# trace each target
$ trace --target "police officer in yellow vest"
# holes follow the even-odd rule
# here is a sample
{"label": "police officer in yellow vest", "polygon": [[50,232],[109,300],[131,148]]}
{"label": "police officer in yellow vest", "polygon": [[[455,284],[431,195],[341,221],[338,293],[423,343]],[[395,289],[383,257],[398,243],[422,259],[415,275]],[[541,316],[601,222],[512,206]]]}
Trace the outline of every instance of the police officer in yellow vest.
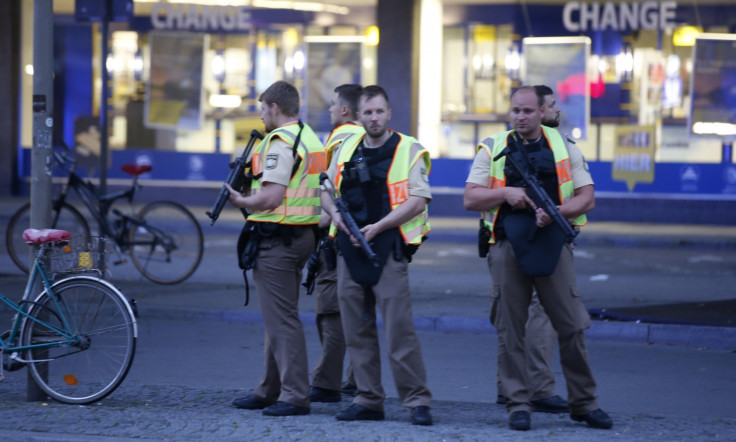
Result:
{"label": "police officer in yellow vest", "polygon": [[[526,329],[525,342],[528,385],[531,391],[531,402],[533,406],[533,411],[552,413],[569,413],[569,408],[566,401],[556,394],[555,387],[555,378],[551,368],[554,358],[557,336],[535,292],[532,297]],[[560,123],[560,115],[561,111],[554,96],[553,90],[546,85],[534,85],[538,97],[542,97],[544,102],[544,111],[541,122],[545,126],[556,129]],[[576,165],[580,166],[581,173],[583,173],[585,164],[579,149],[573,146],[569,151],[573,168],[573,179],[579,185],[587,181],[587,177],[575,179]],[[501,385],[499,375],[497,388],[498,394],[497,403],[505,405],[506,401]],[[485,179],[486,171],[478,171],[480,180]],[[568,138],[568,142],[573,142]]]}
{"label": "police officer in yellow vest", "polygon": [[[334,239],[330,238],[327,231],[331,223],[331,219],[327,211],[323,211],[319,222],[320,234],[318,255],[319,265],[315,278],[316,300],[316,321],[323,353],[312,373],[312,384],[310,390],[310,398],[312,402],[340,402],[342,398],[341,391],[354,394],[355,383],[351,368],[348,368],[348,378],[345,385],[341,385],[346,346],[338,302],[337,287],[337,278]],[[344,84],[335,88],[329,109],[331,122],[334,128],[325,143],[325,148],[328,164],[334,150],[347,138],[355,134],[363,135],[366,131],[357,120],[358,102],[363,89],[360,84]]]}
{"label": "police officer in yellow vest", "polygon": [[594,185],[582,161],[573,166],[568,150],[576,147],[566,145],[558,131],[540,125],[545,103],[532,86],[523,86],[512,94],[510,114],[514,130],[500,133],[481,141],[466,184],[464,202],[466,209],[481,211],[491,233],[488,263],[492,280],[492,296],[491,321],[499,335],[499,368],[502,388],[508,399],[509,425],[514,430],[528,430],[531,425],[531,391],[526,369],[525,330],[532,293],[536,289],[540,301],[558,335],[561,362],[568,389],[568,403],[573,420],[586,422],[590,427],[607,429],[613,426],[612,420],[598,405],[595,393],[595,382],[588,359],[584,331],[590,324],[590,318],[577,293],[571,244],[564,243],[564,236],[560,238],[550,216],[542,208],[537,208],[527,194],[519,176],[506,166],[506,158],[498,155],[507,147],[536,174],[550,198],[556,203],[562,216],[577,226],[586,223],[584,214],[594,207]]}
{"label": "police officer in yellow vest", "polygon": [[247,197],[228,187],[231,203],[250,212],[247,222],[253,227],[253,239],[259,241],[253,274],[265,327],[265,373],[259,385],[250,395],[234,400],[233,406],[245,409],[262,409],[265,416],[305,415],[310,413],[309,384],[306,344],[302,325],[298,313],[298,300],[301,272],[315,244],[315,230],[321,214],[319,176],[325,169],[326,159],[323,145],[311,128],[298,120],[299,92],[289,83],[278,81],[265,90],[259,98],[262,108],[261,116],[268,136],[255,148],[252,157],[253,178]]}
{"label": "police officer in yellow vest", "polygon": [[412,409],[412,423],[418,425],[432,425],[430,412],[431,394],[427,387],[426,374],[419,342],[413,322],[408,275],[408,262],[429,231],[427,204],[431,199],[428,175],[431,166],[428,152],[413,138],[387,129],[391,114],[387,93],[379,85],[364,88],[359,107],[359,117],[366,131],[366,135],[355,135],[344,141],[334,155],[327,174],[340,192],[363,235],[378,256],[379,267],[374,267],[362,253],[356,240],[351,236],[329,195],[322,193],[323,206],[339,230],[336,235],[340,255],[338,259],[338,296],[348,350],[357,386],[357,393],[351,406],[335,415],[338,420],[383,420],[385,394],[381,384],[380,354],[375,312],[377,305],[383,318],[390,365],[402,405]]}

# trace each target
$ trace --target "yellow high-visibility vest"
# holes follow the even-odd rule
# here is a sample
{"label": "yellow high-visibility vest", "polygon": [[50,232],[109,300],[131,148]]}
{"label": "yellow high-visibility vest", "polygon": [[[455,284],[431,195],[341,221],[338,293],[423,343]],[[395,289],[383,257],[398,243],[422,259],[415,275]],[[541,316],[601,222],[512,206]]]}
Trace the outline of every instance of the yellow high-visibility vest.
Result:
{"label": "yellow high-visibility vest", "polygon": [[[566,145],[560,133],[556,130],[545,126],[541,126],[544,137],[553,152],[558,180],[559,200],[563,203],[574,196],[574,185],[572,175],[572,169]],[[477,151],[484,149],[491,159],[491,165],[489,173],[489,189],[506,187],[506,178],[504,172],[506,156],[496,161],[492,160],[508,145],[508,138],[513,131],[506,131],[484,139],[477,147]],[[484,223],[492,233],[489,243],[496,243],[495,234],[493,229],[500,209],[500,205],[481,213]],[[577,217],[572,224],[578,226],[586,224],[587,218],[584,214]],[[493,150],[488,146],[492,140]]]}
{"label": "yellow high-visibility vest", "polygon": [[327,157],[327,165],[329,166],[335,148],[338,146],[349,137],[356,134],[360,135],[365,133],[365,129],[363,126],[350,122],[339,125],[333,130],[324,145]]}
{"label": "yellow high-visibility vest", "polygon": [[[293,175],[286,189],[284,198],[280,206],[272,210],[265,210],[255,211],[250,214],[248,220],[258,222],[267,222],[296,225],[315,224],[319,222],[321,206],[319,175],[326,170],[326,157],[324,149],[319,139],[310,127],[305,124],[302,130],[299,144],[296,148],[297,154],[301,159],[300,165]],[[263,160],[266,156],[273,140],[279,138],[293,147],[300,129],[297,123],[292,123],[271,131],[258,146],[254,152],[252,162],[252,169],[254,176],[263,172]],[[262,188],[260,179],[251,182],[251,195],[258,193]]]}
{"label": "yellow high-visibility vest", "polygon": [[[431,169],[431,163],[428,152],[415,138],[398,133],[400,137],[387,178],[387,184],[391,209],[394,210],[409,198],[409,173],[411,169],[418,161],[423,160],[428,176]],[[405,242],[411,244],[421,244],[424,236],[431,230],[428,215],[428,209],[425,205],[424,211],[398,228]],[[342,173],[345,162],[351,159],[357,147],[365,136],[364,132],[362,135],[349,137],[341,147],[337,162],[337,172],[335,182],[335,186],[340,189]],[[336,235],[336,229],[333,224],[330,229],[330,236]]]}

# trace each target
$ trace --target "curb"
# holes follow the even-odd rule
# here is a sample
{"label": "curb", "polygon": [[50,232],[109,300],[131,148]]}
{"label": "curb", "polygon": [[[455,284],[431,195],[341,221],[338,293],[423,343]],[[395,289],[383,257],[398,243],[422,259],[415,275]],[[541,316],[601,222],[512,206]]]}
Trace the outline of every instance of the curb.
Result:
{"label": "curb", "polygon": [[[703,347],[724,350],[736,350],[736,327],[699,326],[691,325],[653,324],[636,321],[632,322],[612,321],[592,319],[592,324],[585,334],[587,339],[639,343]],[[263,323],[261,314],[257,312],[207,309],[173,308],[143,308],[139,305],[143,318],[199,320],[216,320],[252,324]],[[437,317],[414,316],[415,330],[455,333],[496,334],[488,319],[476,317],[443,316]],[[316,327],[314,313],[300,313],[299,318],[305,326]],[[377,320],[377,327],[384,326],[380,315]]]}
{"label": "curb", "polygon": [[[665,236],[661,237],[645,236],[599,232],[582,232],[575,240],[576,246],[589,247],[595,246],[602,247],[639,248],[683,248],[713,250],[736,250],[736,238],[702,237],[692,237],[686,239],[680,236]],[[428,236],[428,241],[445,242],[460,244],[477,244],[477,233],[463,232],[440,232],[432,231]]]}

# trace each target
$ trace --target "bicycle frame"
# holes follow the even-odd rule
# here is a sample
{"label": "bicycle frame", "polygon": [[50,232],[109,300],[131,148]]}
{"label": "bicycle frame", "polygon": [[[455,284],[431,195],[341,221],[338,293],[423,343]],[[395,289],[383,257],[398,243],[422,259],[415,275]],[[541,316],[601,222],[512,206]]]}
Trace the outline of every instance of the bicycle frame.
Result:
{"label": "bicycle frame", "polygon": [[133,183],[131,188],[125,190],[104,195],[99,195],[98,190],[93,183],[83,179],[75,172],[76,165],[73,162],[69,169],[68,180],[64,184],[61,192],[59,196],[55,201],[55,212],[58,217],[59,210],[66,200],[69,188],[73,189],[98,224],[101,234],[110,238],[114,238],[116,243],[120,243],[125,231],[122,226],[117,230],[111,225],[108,214],[113,203],[119,199],[126,198],[131,202],[138,188],[137,177],[133,177]]}
{"label": "bicycle frame", "polygon": [[[204,245],[202,230],[196,218],[184,205],[168,200],[136,203],[134,199],[141,187],[139,181],[142,174],[153,169],[150,165],[125,164],[121,169],[132,177],[128,187],[102,194],[96,182],[78,175],[74,159],[59,151],[54,153],[54,167],[56,171],[64,170],[65,177],[56,182],[52,205],[51,227],[66,229],[76,236],[84,235],[88,238],[93,235],[106,238],[113,244],[116,259],[111,263],[117,265],[131,261],[144,277],[161,284],[175,284],[191,276],[201,262]],[[13,262],[25,272],[30,273],[33,261],[22,255],[25,245],[20,239],[21,230],[30,225],[31,201],[16,211],[10,218],[5,234],[7,247]],[[126,205],[121,199],[128,200]]]}
{"label": "bicycle frame", "polygon": [[[112,226],[108,215],[113,203],[118,200],[126,198],[130,203],[139,188],[138,181],[138,176],[134,176],[132,186],[128,189],[99,196],[98,190],[93,183],[83,179],[75,173],[76,163],[72,162],[69,171],[68,179],[62,188],[60,195],[56,200],[55,212],[59,217],[61,207],[66,200],[69,188],[73,189],[97,223],[102,235],[113,239],[119,252],[127,250],[131,246],[140,245],[163,246],[167,253],[176,248],[169,234],[161,230],[151,226],[143,220],[123,213],[113,209],[113,213],[121,221]],[[148,241],[143,243],[131,243],[126,235],[132,225],[145,228],[155,236],[153,242]],[[59,161],[63,163],[63,159]]]}
{"label": "bicycle frame", "polygon": [[[0,300],[16,312],[15,318],[7,340],[0,336],[0,347],[4,353],[11,353],[34,348],[43,348],[58,347],[64,345],[76,345],[79,341],[79,337],[75,335],[61,305],[63,300],[54,295],[52,282],[43,264],[36,258],[20,302],[16,303],[0,293]],[[40,277],[46,293],[53,299],[56,309],[60,315],[60,321],[63,325],[63,330],[29,313],[34,304],[30,297],[36,280]],[[36,322],[59,336],[59,340],[29,345],[19,345],[18,341],[23,324],[29,320]],[[11,358],[24,363],[28,363],[17,356]]]}
{"label": "bicycle frame", "polygon": [[[138,331],[134,312],[124,295],[114,286],[103,279],[105,254],[103,237],[95,238],[94,244],[85,236],[74,237],[63,231],[51,232],[49,239],[44,231],[29,229],[24,234],[24,238],[34,244],[34,258],[21,300],[15,302],[0,293],[0,301],[11,308],[14,313],[10,330],[0,334],[0,378],[4,377],[3,370],[11,372],[27,366],[30,376],[39,388],[49,397],[63,403],[74,404],[88,404],[102,399],[114,391],[125,378],[133,361]],[[57,273],[70,273],[68,277],[52,279]],[[95,271],[96,275],[82,274]]]}

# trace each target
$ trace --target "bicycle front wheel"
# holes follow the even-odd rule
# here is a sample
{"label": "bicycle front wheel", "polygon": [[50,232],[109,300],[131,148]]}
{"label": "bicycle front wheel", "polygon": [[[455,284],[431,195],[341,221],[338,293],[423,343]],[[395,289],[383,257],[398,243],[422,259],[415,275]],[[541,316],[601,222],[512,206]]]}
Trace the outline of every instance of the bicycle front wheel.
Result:
{"label": "bicycle front wheel", "polygon": [[[22,234],[24,230],[30,227],[30,203],[27,203],[15,212],[9,221],[6,231],[6,244],[9,255],[13,261],[23,272],[28,273],[32,263],[30,249],[23,239]],[[90,237],[90,230],[89,225],[80,212],[71,205],[64,203],[59,212],[52,212],[52,224],[50,228],[66,230],[73,236],[79,236],[83,235],[88,241]]]}
{"label": "bicycle front wheel", "polygon": [[132,220],[132,224],[129,234],[129,242],[131,258],[134,264],[143,275],[152,281],[163,284],[173,284],[181,282],[191,276],[197,268],[202,258],[203,252],[203,235],[200,225],[190,211],[180,204],[168,201],[152,202],[142,208],[137,220]]}
{"label": "bicycle front wheel", "polygon": [[[133,360],[136,346],[137,328],[131,308],[122,294],[108,282],[87,276],[76,276],[58,282],[52,286],[51,293],[44,291],[35,301],[30,311],[31,317],[39,319],[42,323],[29,318],[25,320],[21,334],[23,346],[31,346],[25,353],[31,375],[40,388],[52,398],[63,403],[76,404],[88,404],[104,398],[117,388],[127,375]],[[57,330],[63,331],[69,336],[62,336]]]}

